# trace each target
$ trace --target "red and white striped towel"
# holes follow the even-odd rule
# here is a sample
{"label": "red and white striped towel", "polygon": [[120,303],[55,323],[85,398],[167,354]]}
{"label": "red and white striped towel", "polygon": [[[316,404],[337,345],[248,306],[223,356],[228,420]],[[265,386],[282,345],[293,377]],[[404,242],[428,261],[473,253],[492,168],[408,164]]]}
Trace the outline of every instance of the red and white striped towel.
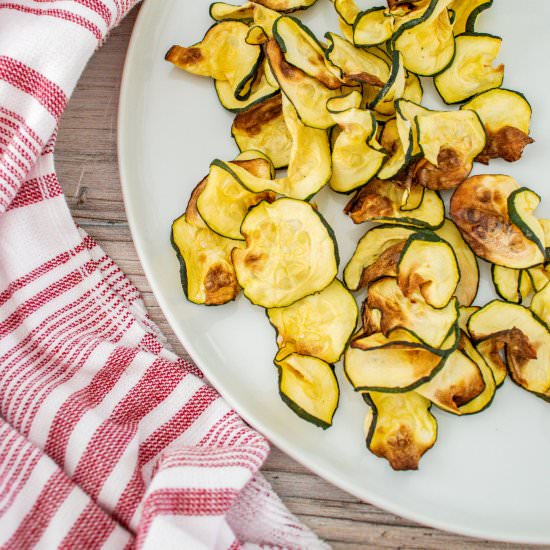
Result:
{"label": "red and white striped towel", "polygon": [[327,548],[289,513],[258,471],[269,450],[265,438],[250,429],[202,379],[195,366],[172,355],[148,316],[136,289],[90,237],[74,225],[55,173],[53,152],[57,124],[80,74],[90,56],[131,7],[135,0],[13,0],[0,3],[0,547],[10,549],[35,548],[121,548],[126,547],[199,549],[252,547]]}

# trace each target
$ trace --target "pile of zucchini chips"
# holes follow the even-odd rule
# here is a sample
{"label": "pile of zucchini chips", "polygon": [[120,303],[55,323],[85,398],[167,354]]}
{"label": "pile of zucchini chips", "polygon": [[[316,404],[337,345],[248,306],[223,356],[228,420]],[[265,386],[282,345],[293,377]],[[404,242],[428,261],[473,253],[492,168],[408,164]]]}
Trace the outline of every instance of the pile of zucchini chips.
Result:
{"label": "pile of zucchini chips", "polygon": [[[493,65],[501,44],[500,37],[475,32],[476,18],[492,3],[482,0],[388,0],[388,5],[361,11],[353,0],[333,0],[342,30],[319,39],[291,13],[309,7],[316,0],[259,0],[238,6],[217,2],[209,6],[214,23],[201,42],[189,47],[172,46],[165,58],[184,71],[213,78],[221,105],[236,114],[231,132],[242,154],[232,161],[213,160],[208,176],[194,189],[184,214],[173,222],[172,241],[180,259],[183,287],[190,302],[217,306],[234,299],[241,290],[252,303],[265,308],[276,334],[280,397],[297,415],[323,428],[330,427],[340,396],[333,364],[343,356],[346,377],[368,405],[364,429],[368,448],[397,470],[417,469],[421,456],[434,445],[438,431],[431,404],[457,416],[476,413],[488,407],[508,372],[515,383],[545,400],[550,399],[550,222],[533,216],[541,198],[506,175],[469,176],[474,162],[489,163],[491,159],[518,160],[529,143],[530,105],[520,93],[501,88],[505,67]],[[354,223],[371,222],[344,271],[343,281],[337,280],[338,254],[334,234],[310,200],[327,183],[336,193],[355,193],[344,210]],[[482,307],[472,306],[478,290],[479,274],[477,257],[491,263],[494,283],[500,298]],[[445,103],[462,105],[439,112],[421,106],[423,90],[419,76],[432,78]],[[440,192],[453,189],[447,216]],[[353,291],[365,296],[360,317]],[[287,172],[276,177],[276,168]]]}

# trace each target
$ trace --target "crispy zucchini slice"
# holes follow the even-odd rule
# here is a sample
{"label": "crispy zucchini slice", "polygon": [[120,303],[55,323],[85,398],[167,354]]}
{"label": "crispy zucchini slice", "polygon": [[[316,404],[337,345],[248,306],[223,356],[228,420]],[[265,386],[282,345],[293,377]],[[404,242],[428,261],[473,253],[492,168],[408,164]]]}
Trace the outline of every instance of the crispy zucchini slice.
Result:
{"label": "crispy zucchini slice", "polygon": [[[550,270],[546,268],[542,265],[529,268],[526,272],[531,282],[531,286],[534,293],[538,292],[544,288],[550,280]],[[544,242],[548,242],[547,240]]]}
{"label": "crispy zucchini slice", "polygon": [[485,383],[478,365],[458,348],[448,356],[442,369],[428,382],[418,387],[415,391],[432,402],[441,409],[456,415],[462,415],[461,407],[469,403],[480,395],[485,389]]}
{"label": "crispy zucchini slice", "polygon": [[493,264],[491,267],[491,273],[494,286],[497,293],[501,298],[508,302],[519,304],[522,302],[522,297],[520,291],[520,277],[523,270],[509,268]]}
{"label": "crispy zucchini slice", "polygon": [[546,400],[550,399],[550,333],[545,325],[528,309],[522,306],[494,300],[472,316],[469,322],[469,330],[473,339],[478,341],[493,337],[505,344],[505,352],[508,369],[514,382],[531,392]]}
{"label": "crispy zucchini slice", "polygon": [[250,2],[238,6],[224,2],[213,2],[209,8],[209,13],[212,19],[216,21],[241,21],[247,23],[251,23],[254,18],[254,4]]}
{"label": "crispy zucchini slice", "polygon": [[344,369],[347,377],[356,391],[381,391],[390,393],[411,391],[429,380],[442,368],[446,357],[437,354],[415,341],[409,342],[404,341],[398,338],[394,343],[390,342],[382,346],[363,349],[361,339],[351,341],[352,345],[348,347],[344,355]]}
{"label": "crispy zucchini slice", "polygon": [[293,353],[315,357],[332,364],[339,360],[349,339],[357,324],[358,312],[357,305],[353,297],[340,281],[336,280],[327,287],[317,293],[305,297],[291,305],[283,308],[272,308],[266,311],[269,319],[277,333],[277,342],[279,349],[277,360]]}
{"label": "crispy zucchini slice", "polygon": [[486,142],[486,135],[482,124],[477,114],[472,111],[455,111],[451,112],[435,112],[416,116],[418,142],[424,157],[415,167],[415,181],[430,189],[441,190],[454,188],[467,178],[471,171],[475,157],[484,149]]}
{"label": "crispy zucchini slice", "polygon": [[384,276],[397,276],[397,264],[403,248],[407,240],[416,230],[402,226],[384,225],[370,229],[360,240],[354,253],[344,271],[344,280],[349,290],[357,290]]}
{"label": "crispy zucchini slice", "polygon": [[444,221],[444,205],[439,195],[434,191],[427,189],[423,192],[422,200],[419,207],[410,211],[407,207],[407,200],[411,194],[416,195],[416,186],[411,186],[395,180],[382,180],[376,179],[360,189],[346,206],[344,212],[356,223],[361,223],[367,221],[391,221],[396,223],[432,229],[439,227]]}
{"label": "crispy zucchini slice", "polygon": [[250,210],[241,227],[241,233],[246,237],[246,247],[234,250],[232,257],[237,278],[244,291],[245,296],[253,303],[267,308],[287,306],[308,295],[320,291],[331,283],[336,276],[338,263],[336,245],[333,235],[322,218],[308,203],[294,199],[282,198],[270,204],[264,201]]}
{"label": "crispy zucchini slice", "polygon": [[331,0],[338,15],[340,19],[346,23],[347,25],[352,26],[354,23],[361,10],[359,8],[353,0]]}
{"label": "crispy zucchini slice", "polygon": [[213,79],[227,82],[237,100],[246,101],[251,93],[251,84],[255,80],[262,57],[261,47],[245,43],[249,28],[245,23],[238,21],[223,21],[216,24],[209,29],[201,42],[190,47],[172,46],[166,54],[165,59],[180,68],[193,74],[212,77]]}
{"label": "crispy zucchini slice", "polygon": [[369,107],[384,115],[391,116],[395,114],[395,101],[403,97],[406,85],[406,71],[404,67],[402,55],[399,51],[394,51],[392,54],[391,72],[388,80],[382,88],[378,92],[370,104]]}
{"label": "crispy zucchini slice", "polygon": [[292,13],[300,10],[304,10],[314,5],[318,0],[255,0],[255,2],[277,12]]}
{"label": "crispy zucchini slice", "polygon": [[477,112],[485,128],[487,136],[487,144],[484,151],[475,159],[487,165],[491,159],[502,158],[509,162],[517,161],[522,155],[524,148],[535,140],[529,137],[531,114],[531,107],[523,95],[517,92],[498,88],[479,94],[460,108],[469,109]]}
{"label": "crispy zucchini slice", "polygon": [[[240,231],[241,224],[249,209],[260,202],[265,200],[271,202],[275,201],[275,194],[271,192],[252,193],[242,186],[232,173],[228,171],[225,164],[214,161],[211,165],[205,187],[198,197],[197,202],[197,208],[201,217],[214,232],[224,237],[235,240],[245,240]],[[269,178],[271,173],[270,162],[260,158],[255,160],[233,161],[240,167],[259,177]]]}
{"label": "crispy zucchini slice", "polygon": [[278,367],[279,377],[279,392],[282,399],[299,417],[323,429],[329,428],[332,424],[333,417],[339,403],[339,388],[333,366],[317,358],[293,353],[281,359],[276,359],[274,364]]}
{"label": "crispy zucchini slice", "polygon": [[443,100],[448,104],[454,104],[462,102],[478,94],[494,88],[498,88],[502,85],[504,74],[504,64],[493,68],[492,64],[498,55],[502,41],[500,37],[484,34],[466,33],[456,37],[456,54],[450,66],[434,78],[434,83]]}
{"label": "crispy zucchini slice", "polygon": [[383,43],[390,39],[393,33],[393,17],[387,15],[385,7],[376,7],[367,10],[359,14],[354,21],[353,30],[353,40],[356,46],[361,46],[361,47],[378,45]]}
{"label": "crispy zucchini slice", "polygon": [[279,94],[254,105],[236,116],[232,126],[232,135],[241,151],[252,150],[262,151],[271,161],[276,169],[288,166],[292,147],[292,139],[286,125],[283,115],[281,94]]}
{"label": "crispy zucchini slice", "polygon": [[455,17],[453,24],[453,31],[455,35],[460,35],[467,31],[470,32],[474,32],[475,22],[479,14],[483,11],[491,7],[493,0],[453,0],[449,6],[450,9],[454,11]]}
{"label": "crispy zucchini slice", "polygon": [[[416,116],[427,114],[434,112],[412,101],[403,98],[396,101],[395,105],[397,126],[399,134],[403,143],[406,143],[409,138],[412,142],[411,153],[411,157],[415,157],[421,153],[420,146],[418,142],[418,130],[416,122]],[[410,133],[410,138],[406,137]]]}
{"label": "crispy zucchini slice", "polygon": [[455,295],[462,306],[468,306],[472,304],[477,294],[479,283],[479,267],[475,255],[472,250],[462,237],[461,233],[456,226],[451,220],[446,218],[443,225],[435,231],[438,236],[446,241],[452,248],[456,256],[457,261],[460,274],[460,278],[456,288]]}
{"label": "crispy zucchini slice", "polygon": [[497,388],[502,385],[507,375],[507,370],[506,363],[502,356],[502,352],[506,344],[497,338],[488,338],[476,343],[475,348],[488,366],[491,369]]}
{"label": "crispy zucchini slice", "polygon": [[329,89],[339,89],[343,82],[326,66],[325,51],[311,31],[297,19],[291,16],[282,16],[276,20],[273,26],[273,36],[283,53],[286,62],[299,69],[309,76],[316,79]]}
{"label": "crispy zucchini slice", "polygon": [[532,299],[530,306],[531,311],[545,324],[548,330],[550,330],[550,283],[547,283],[542,289],[535,293]]}
{"label": "crispy zucchini slice", "polygon": [[459,326],[459,329],[467,335],[469,335],[468,333],[467,324],[471,316],[481,308],[478,306],[459,306],[459,318],[458,322]]}
{"label": "crispy zucchini slice", "polygon": [[346,109],[342,111],[334,111],[333,106],[334,100],[330,100],[326,107],[332,112],[334,120],[341,130],[334,142],[332,149],[332,173],[330,185],[335,192],[348,193],[370,181],[379,171],[386,157],[385,153],[375,139],[377,128],[377,123],[374,115],[371,111],[354,108]]}
{"label": "crispy zucchini slice", "polygon": [[391,394],[370,392],[363,396],[371,408],[365,419],[364,427],[368,449],[377,456],[386,459],[394,470],[417,470],[421,456],[434,445],[437,438],[437,423],[435,418],[430,412],[431,402],[414,392]]}
{"label": "crispy zucchini slice", "polygon": [[233,173],[240,183],[251,192],[257,193],[268,190],[297,199],[308,199],[316,193],[331,179],[331,155],[329,139],[326,131],[305,126],[298,118],[295,110],[290,102],[283,97],[283,112],[286,125],[292,138],[292,146],[287,176],[276,179],[269,179],[257,177],[238,166],[231,163],[223,163],[229,171]]}
{"label": "crispy zucchini slice", "polygon": [[384,126],[380,140],[381,145],[388,155],[378,174],[378,178],[383,179],[390,179],[396,176],[408,165],[411,158],[412,146],[413,146],[412,129],[409,128],[403,139],[398,129],[398,123],[396,119],[390,119]]}
{"label": "crispy zucchini slice", "polygon": [[191,196],[185,213],[173,222],[171,230],[171,242],[180,263],[180,274],[182,286],[187,299],[193,303],[211,305],[220,305],[235,299],[240,290],[231,259],[231,251],[236,247],[241,246],[240,242],[224,238],[210,230],[198,213],[195,202],[206,186],[207,177],[196,187]]}
{"label": "crispy zucchini slice", "polygon": [[341,94],[339,90],[331,90],[316,79],[308,75],[301,70],[288,63],[285,59],[283,53],[276,40],[270,39],[267,43],[266,50],[271,69],[286,97],[291,101],[304,124],[311,127],[321,129],[327,129],[335,124],[330,112],[325,108],[328,100]]}
{"label": "crispy zucchini slice", "polygon": [[336,34],[330,32],[325,34],[328,44],[325,53],[327,59],[337,72],[341,80],[348,85],[354,85],[358,83],[363,83],[382,88],[390,78],[390,69],[389,64],[375,55],[363,49],[355,47],[352,43]]}
{"label": "crispy zucchini slice", "polygon": [[[460,230],[464,238],[478,256],[490,262],[507,267],[518,269],[528,268],[544,262],[544,254],[536,243],[528,238],[523,232],[511,219],[509,211],[509,197],[520,187],[512,177],[501,175],[477,175],[469,178],[458,187],[451,200],[450,214]],[[526,226],[532,227],[528,212],[522,212],[522,205],[518,204],[520,214],[514,214],[519,222],[522,216]],[[538,232],[536,226],[533,231]]]}
{"label": "crispy zucchini slice", "polygon": [[411,72],[407,72],[404,92],[403,93],[403,99],[419,104],[422,100],[423,96],[423,89],[421,81],[419,77],[415,74]]}
{"label": "crispy zucchini slice", "polygon": [[541,199],[539,195],[529,189],[522,187],[522,188],[512,191],[508,198],[508,211],[510,219],[523,233],[529,239],[537,245],[543,254],[546,254],[545,241],[545,235],[543,227],[533,213],[540,203]]}
{"label": "crispy zucchini slice", "polygon": [[439,309],[444,307],[449,303],[453,296],[460,278],[459,268],[455,253],[449,244],[432,232],[419,232],[410,236],[403,249],[397,268],[397,280],[399,287],[405,296],[410,299],[421,296],[427,304]]}
{"label": "crispy zucchini slice", "polygon": [[392,37],[392,47],[403,54],[403,62],[406,69],[418,75],[429,76],[439,73],[449,65],[455,54],[455,41],[452,26],[447,8],[451,0],[437,0],[426,13],[427,17],[423,18],[421,22],[402,25]]}
{"label": "crispy zucchini slice", "polygon": [[455,330],[459,315],[458,304],[455,297],[443,308],[437,309],[421,300],[411,300],[404,295],[394,278],[383,278],[371,284],[365,304],[365,309],[380,311],[380,328],[384,335],[397,328],[402,328],[408,330],[423,343],[431,348],[437,349],[442,347],[448,338]]}

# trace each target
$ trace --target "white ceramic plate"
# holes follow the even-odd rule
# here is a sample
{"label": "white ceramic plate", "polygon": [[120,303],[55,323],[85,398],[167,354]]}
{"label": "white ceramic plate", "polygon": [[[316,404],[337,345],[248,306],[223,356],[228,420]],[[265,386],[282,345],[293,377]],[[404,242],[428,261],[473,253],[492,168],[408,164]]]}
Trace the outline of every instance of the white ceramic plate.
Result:
{"label": "white ceramic plate", "polygon": [[[128,52],[121,95],[119,125],[119,161],[127,213],[136,247],[156,297],[176,334],[208,378],[242,416],[288,454],[334,484],[371,503],[418,522],[472,536],[517,542],[550,543],[550,405],[506,381],[487,412],[462,419],[436,411],[440,431],[435,447],[423,457],[419,472],[393,472],[385,461],[366,451],[362,428],[366,406],[343,377],[341,366],[337,366],[342,400],[331,428],[325,432],[296,417],[278,398],[276,370],[272,362],[276,349],[274,332],[261,309],[241,297],[229,305],[214,308],[194,305],[185,300],[180,285],[178,263],[169,242],[170,223],[184,210],[191,190],[205,174],[212,158],[232,159],[237,151],[229,132],[233,116],[219,106],[211,81],[189,75],[164,62],[164,54],[173,43],[188,45],[200,40],[210,24],[207,0],[147,0],[141,11]],[[504,36],[501,58],[506,64],[505,87],[525,92],[534,109],[532,133],[537,142],[527,148],[523,160],[515,164],[493,162],[488,170],[478,165],[475,170],[510,174],[545,198],[539,213],[550,218],[550,112],[550,73],[548,69],[550,6],[549,0],[496,0],[493,8],[481,16],[479,30]],[[365,227],[354,226],[340,211],[347,200],[325,190],[315,199],[337,234],[344,267]],[[321,36],[328,29],[336,30],[336,21],[329,0],[321,0],[302,17]],[[492,297],[492,288],[485,270],[478,301],[483,303]],[[438,107],[431,86],[426,86],[425,104]]]}

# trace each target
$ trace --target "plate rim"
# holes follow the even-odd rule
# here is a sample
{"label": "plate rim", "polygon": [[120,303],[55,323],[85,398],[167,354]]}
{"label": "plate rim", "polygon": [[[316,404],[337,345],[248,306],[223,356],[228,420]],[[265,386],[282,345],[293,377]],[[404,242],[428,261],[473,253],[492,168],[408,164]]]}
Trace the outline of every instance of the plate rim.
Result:
{"label": "plate rim", "polygon": [[523,535],[503,537],[492,531],[487,531],[480,528],[469,528],[465,526],[431,518],[428,514],[417,513],[368,490],[358,490],[351,483],[339,478],[321,465],[309,462],[298,450],[259,420],[235,399],[230,394],[226,394],[216,375],[199,359],[200,353],[196,351],[191,341],[180,331],[178,322],[172,316],[153,275],[144,245],[138,235],[138,221],[131,198],[131,187],[127,173],[127,161],[125,155],[129,111],[128,106],[131,94],[130,82],[136,48],[149,18],[154,12],[154,6],[162,0],[143,0],[128,43],[120,85],[117,119],[117,163],[125,211],[133,243],[145,275],[155,298],[170,327],[192,360],[204,374],[206,378],[227,403],[252,427],[294,460],[321,478],[360,500],[403,518],[424,526],[468,537],[506,543],[541,545],[550,544],[550,532],[545,539],[535,535]]}

